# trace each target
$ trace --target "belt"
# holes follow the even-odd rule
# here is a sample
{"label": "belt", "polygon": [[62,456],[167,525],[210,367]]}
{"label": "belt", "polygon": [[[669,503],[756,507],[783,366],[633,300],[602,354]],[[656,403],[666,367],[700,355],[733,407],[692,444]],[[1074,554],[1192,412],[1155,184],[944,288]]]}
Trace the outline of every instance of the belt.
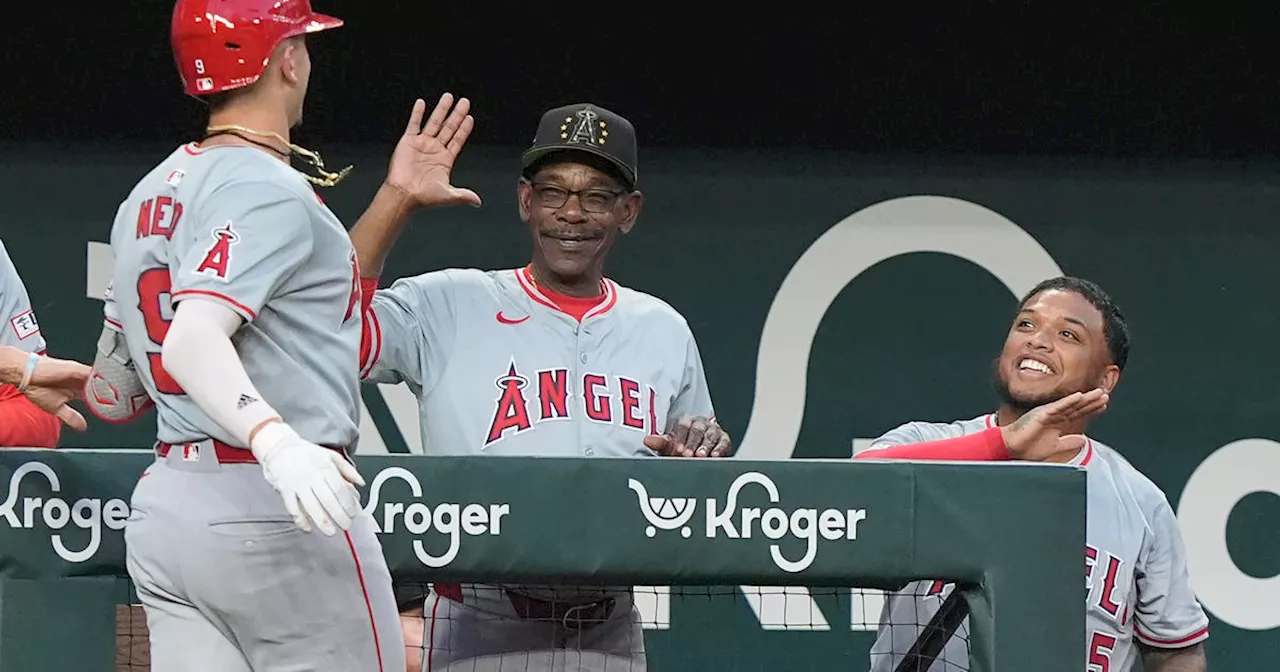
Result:
{"label": "belt", "polygon": [[[540,599],[514,592],[506,588],[502,589],[517,615],[522,619],[542,621],[553,621],[569,629],[584,631],[602,624],[610,618],[616,606],[616,598],[608,597],[594,602],[580,603]],[[451,584],[437,584],[435,588],[438,595],[457,602],[463,603],[461,585]]]}
{"label": "belt", "polygon": [[[232,446],[216,440],[211,440],[207,443],[212,444],[217,462],[224,464],[247,463],[257,464],[257,460],[249,449]],[[206,443],[205,441],[182,444],[170,444],[158,441],[155,446],[155,452],[159,458],[166,458],[172,450],[178,450],[183,452],[183,456],[187,458],[193,450],[196,454]],[[333,446],[322,446],[336,451],[345,455],[345,449]]]}

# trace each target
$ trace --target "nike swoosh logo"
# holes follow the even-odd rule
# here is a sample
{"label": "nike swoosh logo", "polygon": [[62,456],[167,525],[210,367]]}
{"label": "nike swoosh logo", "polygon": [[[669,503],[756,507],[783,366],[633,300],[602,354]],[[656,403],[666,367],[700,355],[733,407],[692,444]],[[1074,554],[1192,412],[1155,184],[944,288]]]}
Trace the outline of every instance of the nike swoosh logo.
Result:
{"label": "nike swoosh logo", "polygon": [[505,317],[502,311],[498,311],[496,317],[497,321],[503,324],[512,325],[519,324],[529,319],[529,315],[516,319]]}

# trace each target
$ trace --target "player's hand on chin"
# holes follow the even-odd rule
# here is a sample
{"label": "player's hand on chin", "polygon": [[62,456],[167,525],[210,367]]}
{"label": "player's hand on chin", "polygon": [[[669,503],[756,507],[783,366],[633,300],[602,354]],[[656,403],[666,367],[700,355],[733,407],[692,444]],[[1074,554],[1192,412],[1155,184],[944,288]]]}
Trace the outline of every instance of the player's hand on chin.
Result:
{"label": "player's hand on chin", "polygon": [[645,446],[661,456],[680,457],[730,457],[733,453],[732,441],[727,433],[712,417],[685,415],[678,420],[673,428],[664,435],[653,435],[645,437],[643,441]]}
{"label": "player's hand on chin", "polygon": [[1083,434],[1062,434],[1065,428],[1105,411],[1109,402],[1109,395],[1101,389],[1094,389],[1084,393],[1078,392],[1030,410],[1017,420],[1001,429],[1009,456],[1014,460],[1043,461],[1053,456],[1077,452],[1086,445],[1087,439]]}
{"label": "player's hand on chin", "polygon": [[421,98],[415,101],[407,126],[392,155],[385,183],[400,193],[415,207],[434,207],[463,204],[479,207],[482,203],[480,198],[473,190],[452,186],[451,173],[455,162],[474,126],[474,119],[469,115],[470,101],[466,98],[459,99],[455,106],[452,94],[444,93],[423,126],[423,119],[427,104]]}

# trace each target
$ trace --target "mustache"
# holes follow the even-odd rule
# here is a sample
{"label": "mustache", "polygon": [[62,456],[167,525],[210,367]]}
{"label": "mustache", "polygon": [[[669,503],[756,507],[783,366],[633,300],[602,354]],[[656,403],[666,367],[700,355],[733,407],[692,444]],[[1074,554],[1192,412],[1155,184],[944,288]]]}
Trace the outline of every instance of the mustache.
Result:
{"label": "mustache", "polygon": [[555,229],[544,229],[539,232],[541,235],[558,238],[575,239],[592,239],[604,237],[604,232],[600,230],[566,229],[567,230]]}

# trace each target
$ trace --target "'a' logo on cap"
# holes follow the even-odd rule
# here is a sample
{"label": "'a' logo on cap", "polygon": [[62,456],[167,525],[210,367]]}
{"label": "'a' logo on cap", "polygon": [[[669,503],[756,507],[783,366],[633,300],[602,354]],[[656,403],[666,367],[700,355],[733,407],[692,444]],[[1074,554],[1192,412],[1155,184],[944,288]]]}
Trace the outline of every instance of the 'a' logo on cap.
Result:
{"label": "'a' logo on cap", "polygon": [[[567,116],[560,128],[562,139],[575,143],[586,142],[590,144],[604,145],[608,136],[607,123],[599,120],[599,116],[593,109],[585,108],[576,113],[579,120],[575,123],[573,117]],[[571,131],[569,124],[573,124]]]}

